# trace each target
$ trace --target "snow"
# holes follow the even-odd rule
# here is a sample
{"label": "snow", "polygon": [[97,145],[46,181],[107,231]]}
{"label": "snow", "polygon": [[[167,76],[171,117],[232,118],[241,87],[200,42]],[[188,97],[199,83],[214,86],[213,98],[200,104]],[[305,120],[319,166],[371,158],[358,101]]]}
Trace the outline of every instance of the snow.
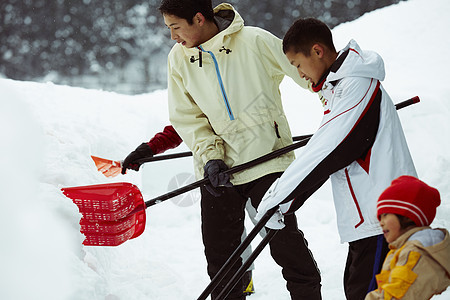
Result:
{"label": "snow", "polygon": [[[147,163],[142,171],[107,179],[95,169],[90,154],[120,160],[142,142],[147,140],[169,123],[166,103],[167,91],[163,90],[148,94],[133,96],[45,83],[23,82],[0,78],[0,131],[2,170],[0,177],[0,204],[2,239],[0,250],[0,299],[88,299],[92,300],[145,299],[196,299],[209,283],[201,240],[199,198],[198,192],[193,192],[183,199],[165,201],[148,209],[146,229],[142,235],[117,247],[87,247],[80,245],[84,237],[78,232],[80,215],[75,205],[59,189],[66,187],[125,181],[136,184],[147,200],[174,189],[176,177],[192,174],[192,158]],[[343,48],[352,37],[364,48],[378,51],[385,60],[387,75],[384,85],[396,103],[417,95],[421,97],[421,103],[402,109],[399,113],[419,175],[425,181],[441,191],[442,202],[432,226],[450,228],[450,186],[447,181],[450,176],[449,103],[448,96],[450,89],[446,81],[450,48],[448,40],[450,20],[445,14],[450,8],[448,0],[410,0],[366,14],[355,21],[338,26],[333,31],[337,48]],[[330,186],[327,182],[297,213],[299,227],[303,230],[321,270],[323,279],[323,299],[344,299],[342,281],[347,245],[339,242]],[[321,119],[321,108],[316,96],[297,87],[289,78],[282,83],[283,101],[294,135],[313,133]],[[265,249],[257,259],[254,274],[256,293],[249,299],[289,299],[279,268]],[[432,299],[450,299],[448,291]],[[187,151],[186,145],[170,152]],[[247,229],[252,230],[251,222],[247,221]],[[253,247],[261,240],[257,237]]]}

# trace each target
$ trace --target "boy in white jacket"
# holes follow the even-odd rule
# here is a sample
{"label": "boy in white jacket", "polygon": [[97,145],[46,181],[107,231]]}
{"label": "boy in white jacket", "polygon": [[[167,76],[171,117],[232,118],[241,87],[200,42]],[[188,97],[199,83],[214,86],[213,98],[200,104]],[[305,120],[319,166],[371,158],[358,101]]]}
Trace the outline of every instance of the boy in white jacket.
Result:
{"label": "boy in white jacket", "polygon": [[297,69],[301,77],[311,81],[314,91],[321,91],[324,99],[324,115],[319,128],[303,150],[301,154],[269,189],[258,208],[257,218],[261,218],[269,209],[280,205],[280,212],[274,215],[266,226],[274,229],[282,227],[278,222],[280,217],[285,217],[295,212],[326,180],[331,179],[339,232],[342,242],[349,242],[349,248],[344,278],[344,288],[347,299],[360,300],[364,298],[367,292],[375,288],[374,276],[378,273],[388,249],[376,216],[376,199],[387,185],[395,178],[401,175],[417,175],[415,170],[395,107],[390,98],[380,83],[385,77],[384,62],[376,52],[362,50],[353,39],[340,53],[335,50],[330,29],[321,21],[311,18],[297,20],[286,34],[283,41],[283,49],[288,59]]}

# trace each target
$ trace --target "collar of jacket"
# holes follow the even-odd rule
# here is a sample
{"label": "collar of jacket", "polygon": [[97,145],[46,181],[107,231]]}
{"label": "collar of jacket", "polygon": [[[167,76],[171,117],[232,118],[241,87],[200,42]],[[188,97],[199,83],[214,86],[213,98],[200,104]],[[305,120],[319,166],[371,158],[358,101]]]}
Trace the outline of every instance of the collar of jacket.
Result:
{"label": "collar of jacket", "polygon": [[321,78],[317,84],[312,84],[311,88],[314,92],[318,92],[321,91],[327,77],[330,71],[329,70],[323,74]]}
{"label": "collar of jacket", "polygon": [[[318,83],[312,85],[312,90],[315,92],[319,92],[322,88],[330,72],[336,73],[342,65],[350,50],[346,50],[338,55],[338,57],[336,60],[330,67],[321,77]],[[337,83],[335,82],[330,82],[333,86]]]}
{"label": "collar of jacket", "polygon": [[[218,52],[223,46],[227,47],[227,41],[229,36],[241,30],[244,25],[244,21],[237,11],[236,11],[232,5],[226,3],[222,3],[214,9],[215,21],[221,31],[210,39],[202,44],[202,48],[206,51]],[[178,44],[176,46],[182,47],[184,53],[188,60],[192,56],[198,57],[199,47],[187,48]]]}
{"label": "collar of jacket", "polygon": [[347,77],[354,77],[373,78],[383,82],[385,76],[385,71],[384,62],[380,55],[373,51],[367,50],[362,50],[358,44],[353,39],[349,41],[346,47],[339,52],[335,67],[333,67],[326,80],[331,83],[336,83],[341,79]]}
{"label": "collar of jacket", "polygon": [[429,226],[426,226],[422,227],[415,227],[409,230],[397,238],[396,240],[389,244],[389,248],[392,250],[398,249],[402,247],[408,240],[410,237],[410,236],[419,231],[426,229],[430,229],[430,227]]}
{"label": "collar of jacket", "polygon": [[[315,92],[319,92],[322,88],[330,72],[335,73],[337,72],[344,62],[349,53],[349,48],[345,51],[341,52],[338,56],[336,60],[331,66],[322,76],[318,84],[314,85],[312,85],[312,90]],[[337,81],[333,81],[329,82],[334,86],[336,85]]]}

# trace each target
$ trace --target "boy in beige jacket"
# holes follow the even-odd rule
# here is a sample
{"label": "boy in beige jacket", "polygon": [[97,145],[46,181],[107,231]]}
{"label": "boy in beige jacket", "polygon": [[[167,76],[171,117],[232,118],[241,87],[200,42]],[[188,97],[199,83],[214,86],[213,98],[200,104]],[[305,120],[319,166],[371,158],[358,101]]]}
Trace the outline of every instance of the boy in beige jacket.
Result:
{"label": "boy in beige jacket", "polygon": [[[284,55],[281,40],[265,30],[244,25],[243,19],[231,5],[223,3],[213,9],[211,0],[163,0],[159,9],[170,32],[172,40],[176,41],[168,56],[168,105],[170,122],[183,141],[193,153],[195,173],[198,179],[206,177],[211,184],[201,187],[201,225],[208,275],[213,278],[240,243],[244,229],[245,205],[250,199],[253,209],[257,207],[264,193],[295,158],[292,152],[229,176],[221,172],[291,144],[292,136],[282,104],[279,86],[286,74],[305,89],[309,87],[308,82],[300,76]],[[321,300],[320,273],[302,232],[298,230],[296,217],[293,213],[285,219],[286,226],[270,242],[271,255],[281,269],[292,300]],[[240,266],[238,261],[210,295],[215,299]],[[226,299],[246,299],[242,292],[244,287],[241,279]]]}
{"label": "boy in beige jacket", "polygon": [[401,176],[393,181],[391,185],[379,197],[377,205],[377,214],[385,237],[391,250],[388,254],[382,268],[381,273],[376,276],[379,288],[371,292],[366,296],[365,300],[384,299],[392,299],[425,300],[429,299],[434,295],[442,293],[450,285],[450,255],[449,234],[446,229],[431,229],[429,226],[436,214],[436,208],[441,204],[439,191],[416,178],[411,176]]}

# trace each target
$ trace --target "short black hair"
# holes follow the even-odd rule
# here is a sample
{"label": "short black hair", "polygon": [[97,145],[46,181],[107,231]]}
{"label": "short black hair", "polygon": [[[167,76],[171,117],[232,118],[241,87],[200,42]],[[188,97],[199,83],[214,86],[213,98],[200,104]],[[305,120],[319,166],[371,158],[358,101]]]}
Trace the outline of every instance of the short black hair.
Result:
{"label": "short black hair", "polygon": [[328,26],[320,20],[313,18],[297,19],[286,33],[283,40],[283,50],[285,54],[288,52],[293,51],[296,53],[301,53],[306,56],[310,56],[310,51],[313,45],[317,43],[320,43],[335,52],[335,47],[332,38],[332,33]]}
{"label": "short black hair", "polygon": [[185,19],[189,24],[193,24],[193,19],[195,15],[199,12],[204,16],[206,20],[213,21],[214,15],[212,4],[212,0],[162,0],[160,5],[159,10],[162,14],[173,15],[180,18]]}
{"label": "short black hair", "polygon": [[413,226],[417,226],[414,221],[413,221],[407,217],[397,214],[395,214],[399,220],[401,230],[402,229],[407,229],[409,227]]}

